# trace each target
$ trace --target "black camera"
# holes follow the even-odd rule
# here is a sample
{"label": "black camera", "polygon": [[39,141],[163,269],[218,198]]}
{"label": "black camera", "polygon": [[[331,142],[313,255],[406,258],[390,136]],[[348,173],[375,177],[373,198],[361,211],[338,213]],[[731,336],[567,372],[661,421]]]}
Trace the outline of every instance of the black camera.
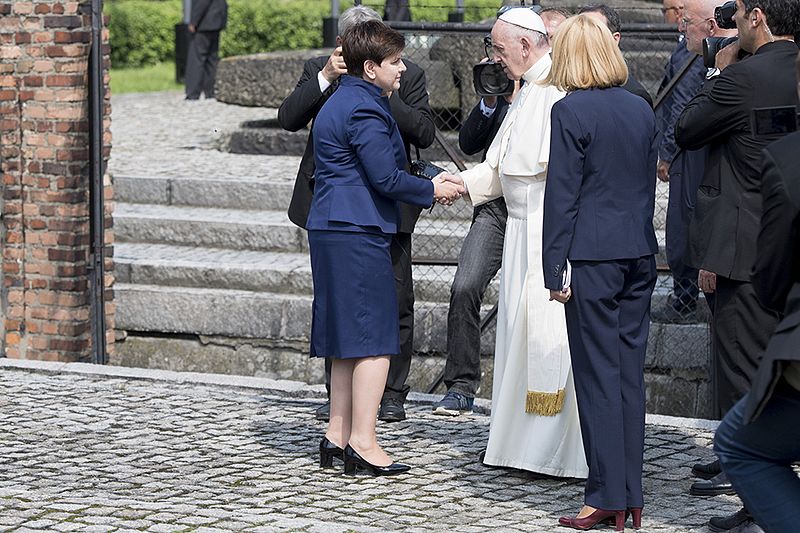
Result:
{"label": "black camera", "polygon": [[425,160],[415,160],[411,162],[409,172],[415,176],[431,180],[446,170]]}
{"label": "black camera", "polygon": [[488,61],[476,64],[473,68],[473,83],[476,94],[480,96],[495,96],[508,95],[513,93],[514,87],[513,81],[508,78],[503,70],[502,66],[492,61],[492,43],[490,35],[483,38],[485,52]]}
{"label": "black camera", "polygon": [[751,110],[751,131],[754,136],[781,135],[791,133],[798,130],[800,125],[800,115],[796,106],[778,106],[780,107],[756,108]]}
{"label": "black camera", "polygon": [[513,81],[508,78],[501,65],[491,61],[476,64],[473,68],[473,82],[475,91],[478,96],[496,96],[509,95],[513,93],[514,87]]}
{"label": "black camera", "polygon": [[736,24],[733,18],[736,11],[736,5],[735,0],[729,0],[722,5],[715,8],[714,13],[714,18],[718,26],[722,29],[732,29],[736,28]]}
{"label": "black camera", "polygon": [[708,37],[703,40],[703,57],[704,65],[708,68],[712,68],[715,66],[716,54],[725,47],[733,43],[738,41],[738,37],[734,36],[735,37]]}

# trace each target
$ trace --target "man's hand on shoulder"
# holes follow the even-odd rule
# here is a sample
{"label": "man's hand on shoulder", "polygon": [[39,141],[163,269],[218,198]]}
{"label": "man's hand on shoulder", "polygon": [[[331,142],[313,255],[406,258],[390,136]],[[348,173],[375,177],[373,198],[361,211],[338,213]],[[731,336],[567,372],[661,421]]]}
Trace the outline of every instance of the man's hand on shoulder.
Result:
{"label": "man's hand on shoulder", "polygon": [[332,53],[322,70],[323,77],[330,83],[332,83],[342,75],[347,73],[346,65],[342,56],[342,49],[340,45]]}

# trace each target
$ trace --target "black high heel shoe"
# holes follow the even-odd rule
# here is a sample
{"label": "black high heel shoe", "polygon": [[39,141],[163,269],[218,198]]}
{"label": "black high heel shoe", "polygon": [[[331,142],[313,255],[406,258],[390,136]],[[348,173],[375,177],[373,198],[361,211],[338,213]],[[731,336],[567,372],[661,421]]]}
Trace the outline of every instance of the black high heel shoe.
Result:
{"label": "black high heel shoe", "polygon": [[387,466],[377,466],[370,463],[363,458],[348,444],[344,450],[344,474],[355,476],[359,469],[368,471],[374,476],[388,476],[400,474],[409,471],[411,467],[409,465],[398,463],[393,463]]}
{"label": "black high heel shoe", "polygon": [[323,437],[319,447],[320,453],[320,468],[328,468],[333,467],[333,459],[336,458],[343,460],[343,450],[331,442],[327,437]]}

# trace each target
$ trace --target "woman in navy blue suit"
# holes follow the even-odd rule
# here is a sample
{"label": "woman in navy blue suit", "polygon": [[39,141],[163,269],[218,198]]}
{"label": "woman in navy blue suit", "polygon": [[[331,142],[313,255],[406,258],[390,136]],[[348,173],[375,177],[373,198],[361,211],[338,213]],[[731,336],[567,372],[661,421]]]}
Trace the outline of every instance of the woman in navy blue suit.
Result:
{"label": "woman in navy blue suit", "polygon": [[390,355],[400,353],[398,310],[390,251],[391,235],[396,232],[399,218],[398,202],[426,207],[436,199],[447,203],[459,197],[459,187],[439,177],[431,181],[412,176],[403,170],[407,163],[403,142],[390,110],[388,95],[399,88],[401,75],[406,70],[400,57],[405,44],[403,36],[379,21],[367,21],[354,26],[343,35],[342,52],[349,74],[342,77],[339,87],[320,110],[313,131],[316,169],[314,194],[307,224],[314,290],[311,341],[311,356],[333,358],[331,381],[331,411],[328,429],[320,445],[320,466],[331,466],[335,457],[344,458],[346,474],[355,474],[360,468],[377,475],[391,475],[408,471],[408,466],[393,462],[377,443],[375,432],[376,415],[387,377]]}
{"label": "woman in navy blue suit", "polygon": [[551,108],[551,147],[544,200],[543,259],[546,286],[552,298],[564,304],[581,428],[589,471],[582,510],[574,517],[560,517],[559,524],[585,530],[610,521],[622,532],[627,514],[633,514],[633,527],[641,525],[645,400],[643,370],[649,327],[649,305],[656,278],[654,255],[658,248],[652,224],[656,177],[655,123],[653,111],[645,100],[622,89],[629,72],[608,28],[586,15],[578,15],[561,24],[553,45],[553,66],[546,81],[569,93]]}

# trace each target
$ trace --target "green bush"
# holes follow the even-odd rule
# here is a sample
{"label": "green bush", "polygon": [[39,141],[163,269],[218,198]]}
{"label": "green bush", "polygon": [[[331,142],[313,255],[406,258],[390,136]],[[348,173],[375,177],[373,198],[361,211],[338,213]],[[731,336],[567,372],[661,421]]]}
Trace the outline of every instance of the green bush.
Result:
{"label": "green bush", "polygon": [[[229,8],[228,26],[221,34],[220,53],[221,57],[279,50],[314,48],[322,46],[322,18],[330,15],[330,0],[228,0]],[[106,0],[105,12],[109,17],[109,26],[112,64],[114,68],[140,67],[174,59],[174,26],[182,21],[182,0]],[[415,21],[446,22],[448,13],[453,10],[456,0],[409,0]],[[465,21],[473,22],[493,17],[501,0],[465,0]],[[384,0],[368,0],[363,3],[382,13]],[[342,11],[351,4],[345,1],[340,3]]]}
{"label": "green bush", "polygon": [[109,17],[109,27],[112,67],[117,68],[146,66],[169,60],[174,60],[174,25],[182,20],[182,7],[181,0],[173,0],[158,2],[143,0],[127,0],[123,2],[117,1],[105,3],[105,12]]}

